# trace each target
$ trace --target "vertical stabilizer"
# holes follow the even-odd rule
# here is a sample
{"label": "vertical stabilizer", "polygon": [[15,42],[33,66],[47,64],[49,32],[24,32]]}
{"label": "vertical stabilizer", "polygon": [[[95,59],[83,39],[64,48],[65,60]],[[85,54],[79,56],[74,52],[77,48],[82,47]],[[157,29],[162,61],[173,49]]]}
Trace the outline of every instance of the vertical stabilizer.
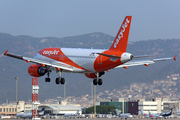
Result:
{"label": "vertical stabilizer", "polygon": [[142,109],[141,110],[141,116],[144,116],[144,113]]}
{"label": "vertical stabilizer", "polygon": [[151,112],[149,110],[148,113],[149,111],[149,116],[151,116]]}
{"label": "vertical stabilizer", "polygon": [[176,106],[176,111],[179,112],[178,108]]}
{"label": "vertical stabilizer", "polygon": [[112,45],[109,49],[109,50],[116,51],[126,52],[127,45],[129,33],[131,21],[132,16],[126,16],[117,34]]}
{"label": "vertical stabilizer", "polygon": [[116,110],[116,115],[119,116],[120,114],[117,108]]}
{"label": "vertical stabilizer", "polygon": [[43,109],[39,112],[39,115],[44,115],[45,108],[41,108]]}

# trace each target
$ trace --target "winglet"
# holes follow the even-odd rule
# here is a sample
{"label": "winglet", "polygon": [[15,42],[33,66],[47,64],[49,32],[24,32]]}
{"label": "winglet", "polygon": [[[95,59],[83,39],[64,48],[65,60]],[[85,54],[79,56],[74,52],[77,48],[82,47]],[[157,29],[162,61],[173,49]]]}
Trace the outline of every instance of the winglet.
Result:
{"label": "winglet", "polygon": [[175,62],[176,60],[176,56],[178,55],[175,55],[173,58]]}
{"label": "winglet", "polygon": [[7,56],[7,54],[8,50],[3,54]]}

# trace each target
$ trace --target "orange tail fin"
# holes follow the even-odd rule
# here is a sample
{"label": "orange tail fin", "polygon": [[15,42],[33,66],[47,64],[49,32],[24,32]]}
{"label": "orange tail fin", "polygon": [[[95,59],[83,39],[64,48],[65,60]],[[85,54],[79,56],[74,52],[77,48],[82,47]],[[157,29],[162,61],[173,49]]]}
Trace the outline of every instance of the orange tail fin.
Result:
{"label": "orange tail fin", "polygon": [[116,51],[126,52],[127,45],[129,33],[131,21],[132,16],[126,16],[118,32],[112,45],[109,49],[109,50]]}

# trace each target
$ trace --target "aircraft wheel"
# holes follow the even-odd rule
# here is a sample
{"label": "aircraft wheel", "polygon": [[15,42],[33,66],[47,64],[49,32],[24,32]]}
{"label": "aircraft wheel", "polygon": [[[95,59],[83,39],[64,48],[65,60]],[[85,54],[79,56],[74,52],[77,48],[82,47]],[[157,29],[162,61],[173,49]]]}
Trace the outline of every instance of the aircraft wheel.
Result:
{"label": "aircraft wheel", "polygon": [[45,82],[50,82],[50,78],[45,78]]}
{"label": "aircraft wheel", "polygon": [[97,79],[94,79],[93,82],[94,85],[97,85],[98,82]]}
{"label": "aircraft wheel", "polygon": [[103,82],[102,79],[99,79],[98,81],[98,85],[102,85]]}
{"label": "aircraft wheel", "polygon": [[45,78],[45,82],[48,82],[48,78]]}
{"label": "aircraft wheel", "polygon": [[63,78],[61,78],[61,83],[62,85],[65,84],[65,79]]}
{"label": "aircraft wheel", "polygon": [[56,84],[57,84],[61,83],[61,79],[59,78],[60,77],[56,78]]}

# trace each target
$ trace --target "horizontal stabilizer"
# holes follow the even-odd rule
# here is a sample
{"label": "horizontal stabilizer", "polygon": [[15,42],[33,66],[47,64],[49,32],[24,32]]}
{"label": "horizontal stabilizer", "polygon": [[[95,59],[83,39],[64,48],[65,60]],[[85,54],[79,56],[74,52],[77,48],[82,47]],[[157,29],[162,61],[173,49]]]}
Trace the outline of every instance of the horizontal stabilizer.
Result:
{"label": "horizontal stabilizer", "polygon": [[120,58],[122,58],[120,56],[112,55],[101,53],[95,53],[103,56],[109,57],[111,61],[115,61],[119,59]]}
{"label": "horizontal stabilizer", "polygon": [[112,55],[100,53],[95,53],[101,55],[108,57],[117,58],[122,58],[120,56]]}
{"label": "horizontal stabilizer", "polygon": [[138,56],[134,56],[133,58],[142,58],[147,57],[151,57],[160,56],[158,55],[142,55]]}
{"label": "horizontal stabilizer", "polygon": [[164,61],[169,60],[173,59],[171,60],[176,60],[176,56],[174,57],[162,58],[154,59],[140,60],[133,60],[123,64],[116,67],[115,68],[126,67],[133,66],[142,65],[149,66],[147,65],[152,64],[158,61]]}

